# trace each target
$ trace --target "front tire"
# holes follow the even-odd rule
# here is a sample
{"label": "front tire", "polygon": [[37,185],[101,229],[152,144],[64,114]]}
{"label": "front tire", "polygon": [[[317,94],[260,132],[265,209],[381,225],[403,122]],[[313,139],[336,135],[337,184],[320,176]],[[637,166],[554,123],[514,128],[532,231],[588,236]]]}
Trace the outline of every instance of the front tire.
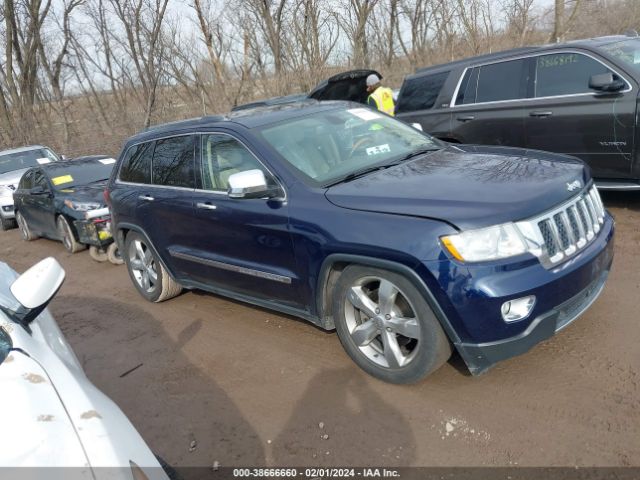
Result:
{"label": "front tire", "polygon": [[98,247],[92,244],[89,248],[89,253],[92,259],[97,262],[102,263],[107,261],[108,260],[108,256],[106,251],[102,248]]}
{"label": "front tire", "polygon": [[402,384],[416,382],[436,370],[446,362],[452,353],[451,345],[439,322],[423,296],[411,282],[403,276],[393,272],[376,268],[353,265],[346,268],[338,279],[333,292],[333,314],[337,332],[343,346],[350,357],[365,371],[375,377],[388,382]]}
{"label": "front tire", "polygon": [[56,222],[58,233],[65,248],[69,253],[73,254],[85,249],[87,247],[83,244],[79,243],[76,239],[72,229],[67,220],[63,215],[59,215]]}
{"label": "front tire", "polygon": [[125,262],[116,243],[114,242],[107,247],[107,254],[109,262],[115,265],[121,265]]}
{"label": "front tire", "polygon": [[18,225],[23,240],[28,241],[32,241],[38,239],[39,237],[33,233],[28,224],[26,220],[23,216],[21,212],[16,212],[16,221]]}
{"label": "front tire", "polygon": [[136,232],[130,232],[127,236],[125,242],[125,250],[123,255],[130,276],[135,286],[141,295],[149,301],[157,303],[174,297],[181,293],[182,288],[168,273],[163,266],[160,260],[149,246],[146,239],[141,235]]}

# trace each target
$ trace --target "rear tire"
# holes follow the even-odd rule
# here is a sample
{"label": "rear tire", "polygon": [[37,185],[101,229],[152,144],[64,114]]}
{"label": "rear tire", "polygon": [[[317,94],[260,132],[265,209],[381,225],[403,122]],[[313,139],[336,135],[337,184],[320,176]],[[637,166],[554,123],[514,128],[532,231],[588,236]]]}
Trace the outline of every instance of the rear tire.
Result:
{"label": "rear tire", "polygon": [[116,243],[114,242],[107,247],[107,254],[109,262],[115,265],[121,265],[125,262]]}
{"label": "rear tire", "polygon": [[15,218],[7,219],[0,217],[0,226],[3,231],[6,231],[12,229],[16,227],[16,222]]}
{"label": "rear tire", "polygon": [[60,238],[61,237],[63,245],[68,252],[73,254],[85,249],[86,245],[80,243],[76,240],[75,235],[69,224],[67,220],[63,215],[59,215],[56,222],[57,227]]}
{"label": "rear tire", "polygon": [[151,302],[158,303],[174,297],[181,293],[183,287],[172,278],[163,266],[160,260],[148,244],[147,240],[143,236],[136,232],[130,232],[127,236],[125,242],[125,248],[123,255],[130,276],[135,287],[144,298]]}
{"label": "rear tire", "polygon": [[31,241],[35,240],[39,238],[37,235],[32,232],[26,220],[20,212],[16,212],[16,221],[20,230],[21,235],[24,241]]}
{"label": "rear tire", "polygon": [[388,382],[402,384],[416,382],[436,370],[446,362],[452,353],[451,345],[437,318],[418,289],[404,276],[387,270],[356,265],[352,265],[344,269],[333,290],[333,313],[336,329],[341,342],[349,356],[365,371],[375,377]]}
{"label": "rear tire", "polygon": [[89,253],[92,259],[97,262],[102,263],[107,261],[108,260],[108,256],[106,251],[102,248],[98,247],[92,244],[89,248]]}

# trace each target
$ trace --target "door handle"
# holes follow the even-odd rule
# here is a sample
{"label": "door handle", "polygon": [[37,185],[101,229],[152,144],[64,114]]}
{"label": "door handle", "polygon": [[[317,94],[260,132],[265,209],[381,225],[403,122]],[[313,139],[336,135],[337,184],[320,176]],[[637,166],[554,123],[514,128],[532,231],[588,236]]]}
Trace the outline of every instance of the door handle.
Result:
{"label": "door handle", "polygon": [[475,116],[471,115],[467,115],[469,116],[462,116],[456,117],[457,120],[461,122],[466,122],[471,121],[475,119]]}
{"label": "door handle", "polygon": [[536,117],[541,118],[548,117],[553,115],[553,112],[551,111],[533,111],[528,114],[532,117]]}
{"label": "door handle", "polygon": [[196,205],[196,207],[201,209],[216,210],[217,208],[217,206],[210,203],[204,203],[198,202]]}
{"label": "door handle", "polygon": [[140,195],[138,198],[141,200],[149,201],[153,201],[155,200],[154,197],[153,197],[149,195]]}

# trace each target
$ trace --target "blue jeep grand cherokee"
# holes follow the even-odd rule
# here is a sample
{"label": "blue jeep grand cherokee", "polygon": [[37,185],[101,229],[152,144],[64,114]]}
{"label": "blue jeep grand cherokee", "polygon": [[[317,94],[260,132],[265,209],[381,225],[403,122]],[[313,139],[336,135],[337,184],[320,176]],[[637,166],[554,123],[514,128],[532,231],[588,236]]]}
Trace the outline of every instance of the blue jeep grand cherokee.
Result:
{"label": "blue jeep grand cherokee", "polygon": [[201,289],[301,317],[327,329],[336,329],[345,350],[360,367],[378,378],[395,383],[414,382],[441,366],[456,348],[473,374],[481,373],[496,362],[524,352],[572,322],[599,296],[612,262],[614,225],[592,183],[588,167],[572,157],[510,148],[446,145],[396,120],[356,104],[308,101],[238,111],[225,117],[209,117],[158,126],[130,138],[125,145],[106,192],[112,210],[115,233],[135,288],[149,301],[159,302],[179,294],[182,288]]}

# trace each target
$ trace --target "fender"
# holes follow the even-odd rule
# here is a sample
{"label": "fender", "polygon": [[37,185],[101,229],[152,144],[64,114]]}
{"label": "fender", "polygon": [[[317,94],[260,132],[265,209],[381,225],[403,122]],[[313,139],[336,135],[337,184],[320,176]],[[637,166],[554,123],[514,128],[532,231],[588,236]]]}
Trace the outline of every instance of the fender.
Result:
{"label": "fender", "polygon": [[327,283],[330,270],[335,263],[340,262],[370,266],[385,269],[402,275],[410,281],[418,290],[423,295],[451,342],[457,346],[460,342],[459,337],[428,287],[415,271],[406,265],[391,261],[377,258],[348,254],[331,254],[325,258],[321,267],[316,286],[316,308],[323,323],[323,327],[329,329],[335,328],[333,318],[325,315],[325,287]]}

